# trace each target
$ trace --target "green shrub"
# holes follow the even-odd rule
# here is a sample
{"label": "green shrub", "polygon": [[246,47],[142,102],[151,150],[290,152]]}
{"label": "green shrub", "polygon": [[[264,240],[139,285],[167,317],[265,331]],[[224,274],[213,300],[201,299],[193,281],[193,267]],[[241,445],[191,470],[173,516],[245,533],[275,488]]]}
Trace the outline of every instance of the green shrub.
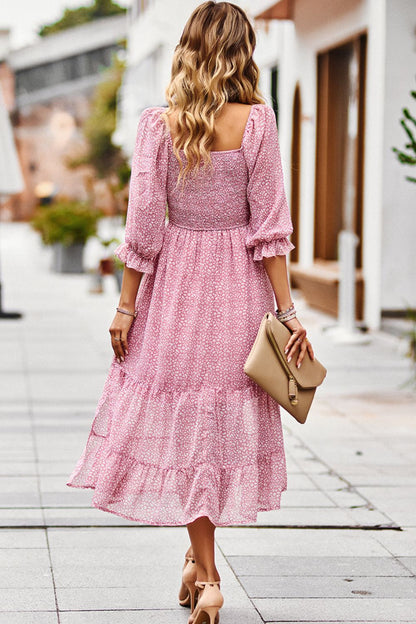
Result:
{"label": "green shrub", "polygon": [[50,206],[46,206],[39,208],[31,222],[32,227],[40,233],[42,240],[45,245],[52,245],[56,243],[60,243],[66,246],[76,243],[84,243],[92,236],[96,235],[98,220],[103,216],[101,212],[89,208],[88,204],[77,201],[72,201],[68,200],[59,202]]}

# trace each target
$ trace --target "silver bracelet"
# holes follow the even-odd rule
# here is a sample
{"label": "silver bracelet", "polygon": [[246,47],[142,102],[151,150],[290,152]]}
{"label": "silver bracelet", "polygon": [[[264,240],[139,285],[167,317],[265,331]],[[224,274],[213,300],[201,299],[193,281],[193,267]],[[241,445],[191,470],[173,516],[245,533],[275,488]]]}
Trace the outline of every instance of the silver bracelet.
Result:
{"label": "silver bracelet", "polygon": [[123,308],[117,307],[116,310],[121,313],[124,314],[131,316],[135,318],[137,317],[137,313],[136,311],[133,313],[128,311]]}
{"label": "silver bracelet", "polygon": [[294,309],[293,311],[287,314],[283,315],[279,317],[278,315],[277,319],[282,323],[287,323],[287,321],[291,321],[292,319],[296,318],[296,312]]}

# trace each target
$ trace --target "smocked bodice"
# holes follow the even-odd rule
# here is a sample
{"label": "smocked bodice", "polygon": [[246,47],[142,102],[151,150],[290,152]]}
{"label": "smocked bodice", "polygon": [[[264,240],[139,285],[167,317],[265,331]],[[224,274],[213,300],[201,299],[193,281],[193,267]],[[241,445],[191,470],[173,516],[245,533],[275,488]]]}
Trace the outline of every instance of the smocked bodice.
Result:
{"label": "smocked bodice", "polygon": [[219,152],[211,152],[212,170],[200,175],[194,180],[186,181],[184,187],[177,185],[177,178],[179,171],[179,164],[172,150],[169,151],[169,157],[167,181],[167,193],[169,216],[169,221],[176,225],[196,229],[223,229],[241,226],[248,224],[250,212],[247,197],[248,170],[242,149]]}

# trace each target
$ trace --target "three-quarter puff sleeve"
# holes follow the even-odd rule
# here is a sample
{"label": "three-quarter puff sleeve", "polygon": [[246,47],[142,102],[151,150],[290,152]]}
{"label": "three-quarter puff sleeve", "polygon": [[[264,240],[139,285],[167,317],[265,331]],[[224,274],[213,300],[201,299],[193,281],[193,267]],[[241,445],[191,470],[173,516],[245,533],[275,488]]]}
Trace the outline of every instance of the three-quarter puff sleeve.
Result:
{"label": "three-quarter puff sleeve", "polygon": [[251,118],[251,126],[245,150],[245,154],[249,175],[249,180],[247,188],[247,197],[250,208],[250,218],[246,240],[246,246],[253,249],[253,260],[260,261],[264,257],[270,257],[280,255],[285,255],[295,247],[287,238],[293,231],[293,227],[285,192],[276,121],[273,109],[267,105],[258,105]]}
{"label": "three-quarter puff sleeve", "polygon": [[153,273],[155,260],[162,246],[165,227],[165,219],[167,200],[166,184],[167,170],[167,142],[165,138],[166,126],[164,121],[160,117],[161,109],[148,108],[143,111],[139,119],[135,146],[132,163],[125,233],[125,242],[120,244],[113,253],[129,267],[139,272],[148,273]]}

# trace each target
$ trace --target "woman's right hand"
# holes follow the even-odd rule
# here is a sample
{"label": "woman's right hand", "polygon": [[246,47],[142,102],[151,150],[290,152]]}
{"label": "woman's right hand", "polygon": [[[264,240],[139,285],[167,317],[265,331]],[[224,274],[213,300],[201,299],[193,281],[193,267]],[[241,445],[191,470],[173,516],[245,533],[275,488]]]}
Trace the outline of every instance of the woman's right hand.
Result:
{"label": "woman's right hand", "polygon": [[118,362],[124,361],[125,355],[128,355],[128,348],[127,335],[134,319],[134,317],[118,312],[117,312],[109,329],[111,337],[111,343],[113,350]]}
{"label": "woman's right hand", "polygon": [[314,358],[314,352],[311,344],[306,336],[307,333],[305,328],[301,324],[297,318],[295,318],[283,324],[292,332],[292,333],[285,348],[285,354],[289,363],[295,355],[298,349],[299,349],[296,365],[299,369],[304,358],[304,357],[307,350],[312,361]]}

